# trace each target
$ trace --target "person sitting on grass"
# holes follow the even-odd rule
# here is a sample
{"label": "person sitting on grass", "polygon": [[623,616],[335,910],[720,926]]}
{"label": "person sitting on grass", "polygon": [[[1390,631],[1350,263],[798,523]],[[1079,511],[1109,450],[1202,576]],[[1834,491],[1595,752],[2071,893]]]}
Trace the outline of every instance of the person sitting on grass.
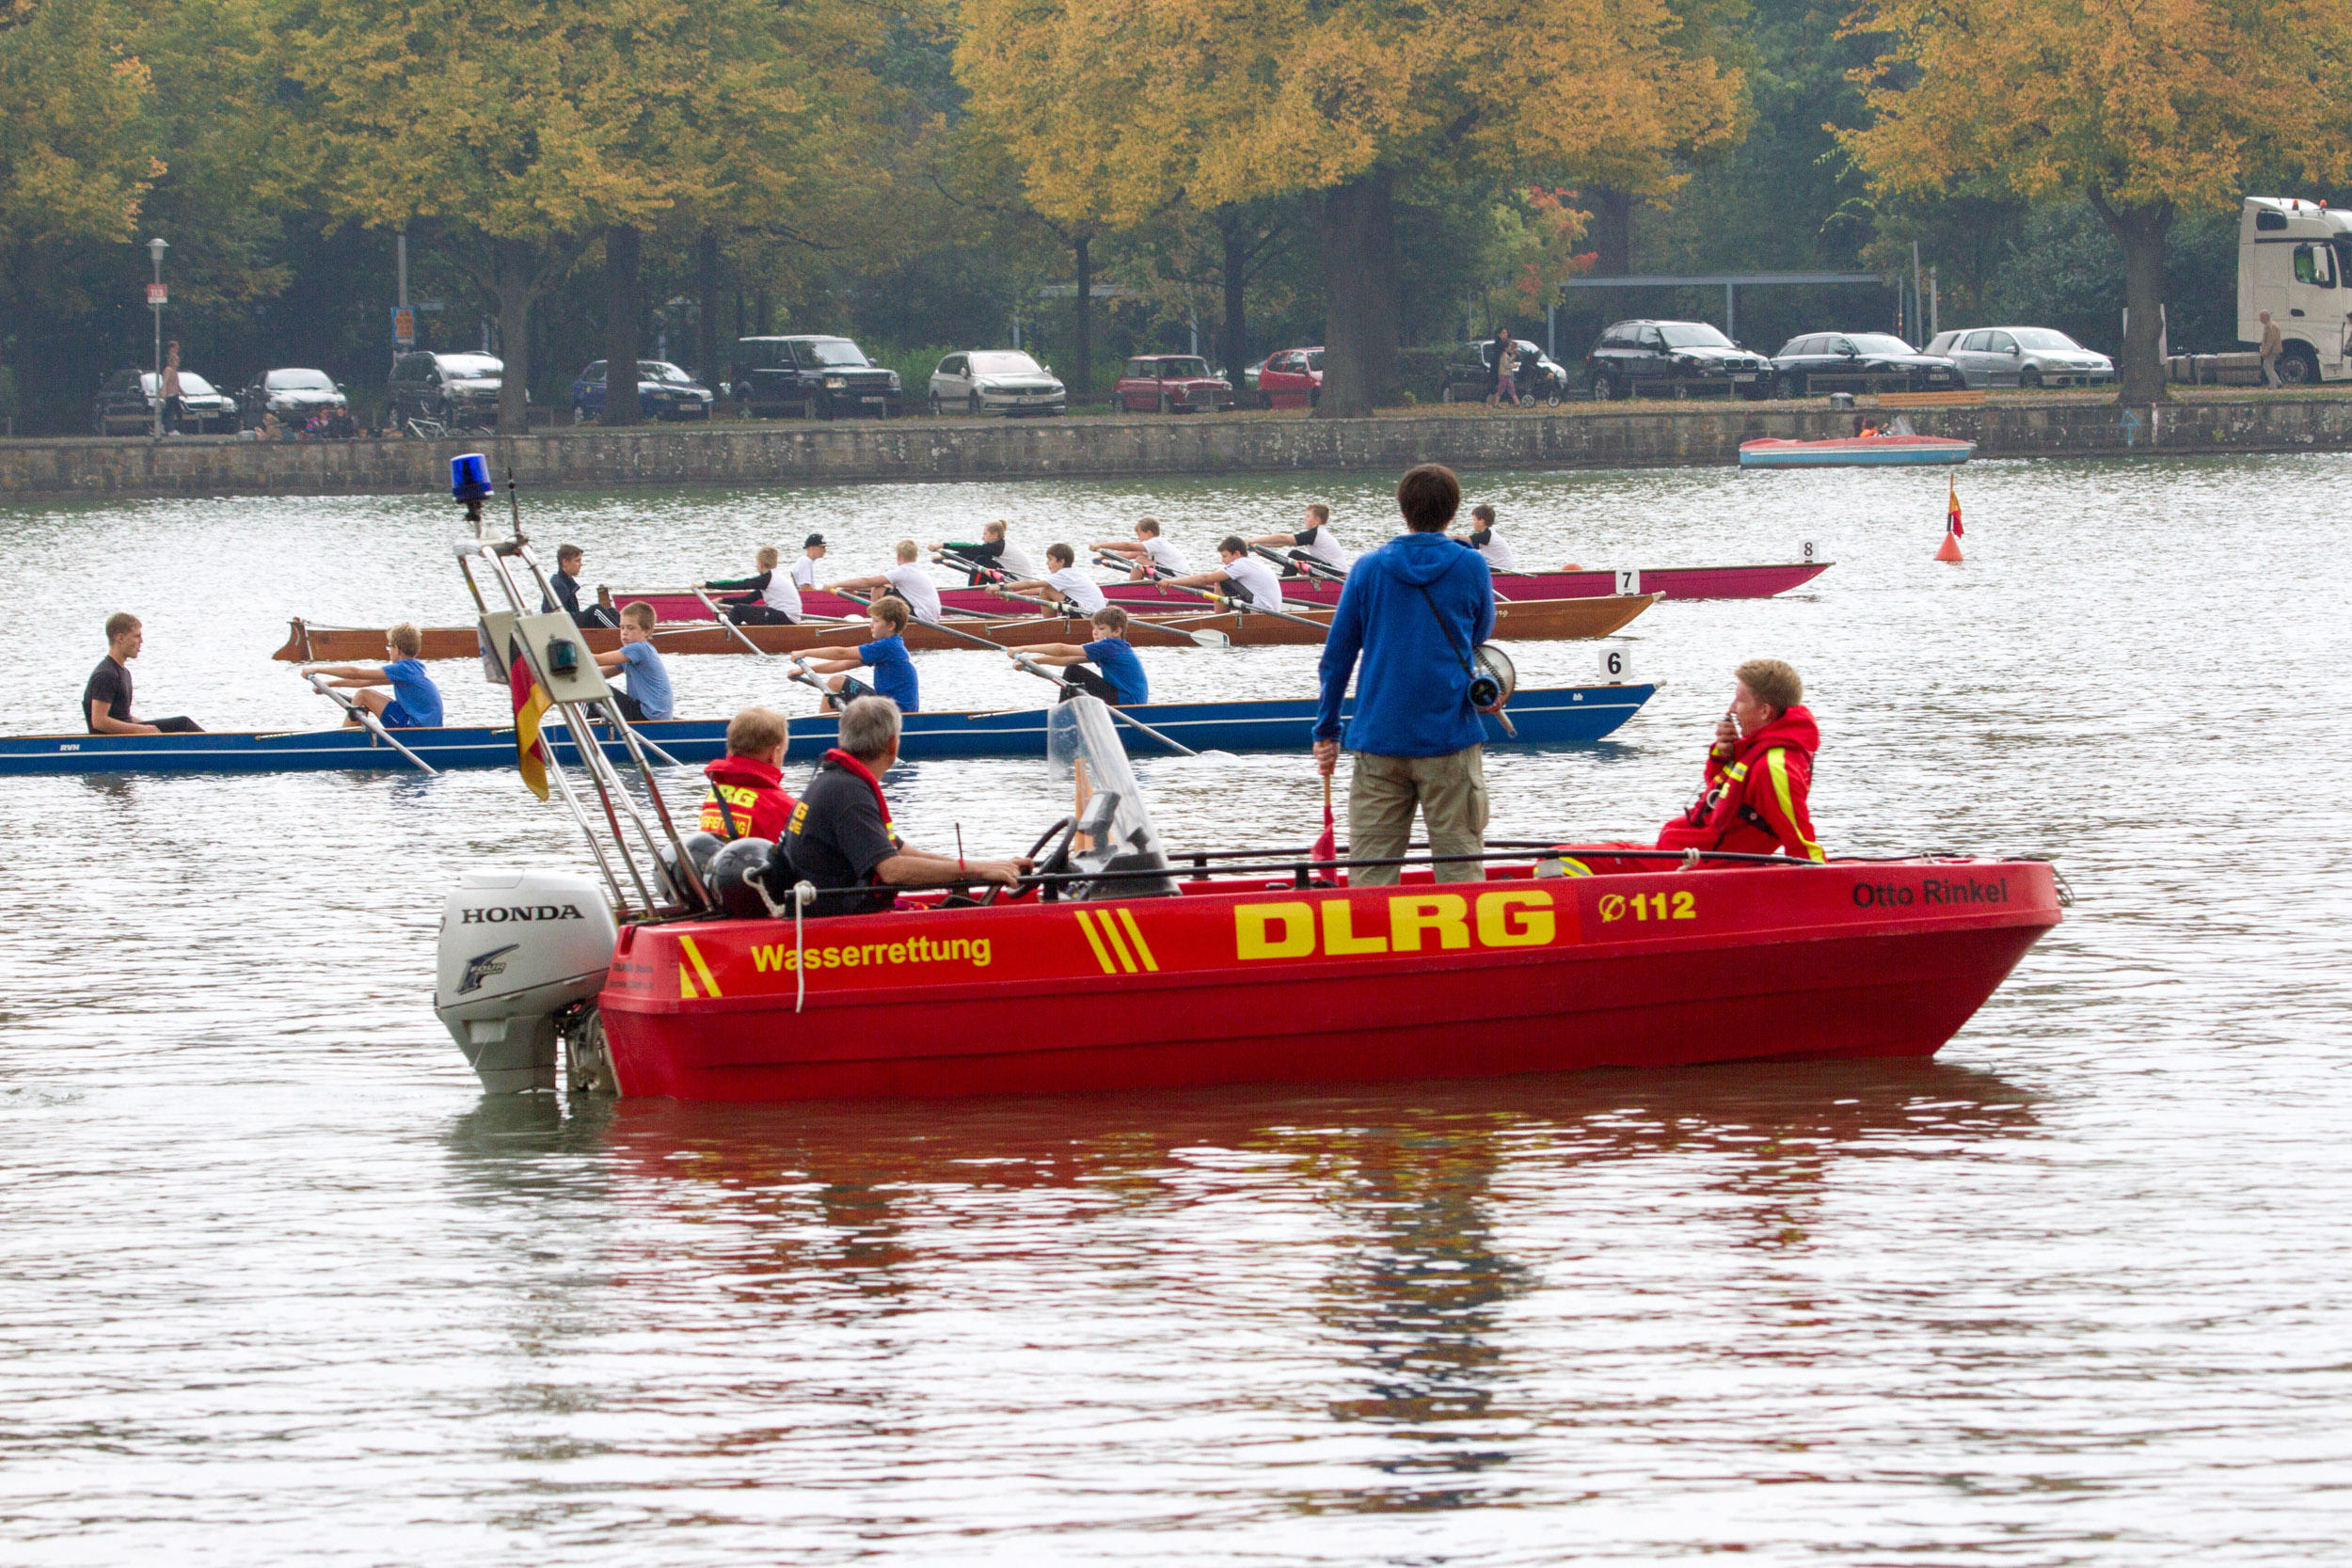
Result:
{"label": "person sitting on grass", "polygon": [[[816,647],[796,657],[795,662],[810,673],[827,677],[825,706],[830,711],[862,695],[876,693],[890,698],[898,713],[919,712],[919,688],[915,671],[908,655],[903,635],[910,617],[906,604],[892,594],[874,599],[869,609],[869,637],[863,644]],[[871,685],[851,678],[850,672],[868,667],[874,672]]]}
{"label": "person sitting on grass", "polygon": [[907,847],[897,834],[880,780],[898,760],[901,724],[898,709],[885,697],[867,695],[850,701],[841,714],[837,747],[828,752],[791,813],[783,843],[794,877],[812,882],[819,895],[805,912],[811,918],[888,911],[896,902],[895,887],[946,885],[960,881],[1014,884],[1033,864],[1026,859],[964,862],[961,857],[932,854]]}
{"label": "person sitting on grass", "polygon": [[650,641],[659,620],[654,606],[644,601],[633,601],[622,609],[619,619],[620,646],[614,652],[595,655],[599,671],[609,678],[618,674],[626,680],[626,690],[614,693],[614,702],[628,721],[666,721],[675,717],[673,689],[665,664]]}
{"label": "person sitting on grass", "polygon": [[709,784],[700,808],[700,830],[727,840],[747,836],[780,842],[796,801],[781,785],[781,769],[790,736],[785,716],[759,705],[740,710],[730,722],[726,734],[727,755],[705,766]]}
{"label": "person sitting on grass", "polygon": [[1090,616],[1108,601],[1100,585],[1075,568],[1074,547],[1065,543],[1049,544],[1046,550],[1047,574],[1039,579],[1006,583],[1001,592],[1013,595],[1046,594],[1068,610]]}
{"label": "person sitting on grass", "polygon": [[[420,659],[422,637],[413,623],[400,623],[388,631],[388,661],[381,666],[353,665],[304,666],[304,673],[327,676],[329,687],[354,691],[353,703],[374,716],[386,729],[438,727],[443,723],[442,698]],[[346,723],[358,724],[358,716],[350,716]]]}
{"label": "person sitting on grass", "polygon": [[1008,657],[1016,661],[1025,658],[1039,665],[1064,668],[1071,686],[1120,707],[1149,703],[1149,684],[1141,663],[1126,638],[1130,618],[1121,607],[1106,604],[1093,612],[1089,621],[1097,634],[1096,640],[1082,645],[1049,643],[1008,650]]}

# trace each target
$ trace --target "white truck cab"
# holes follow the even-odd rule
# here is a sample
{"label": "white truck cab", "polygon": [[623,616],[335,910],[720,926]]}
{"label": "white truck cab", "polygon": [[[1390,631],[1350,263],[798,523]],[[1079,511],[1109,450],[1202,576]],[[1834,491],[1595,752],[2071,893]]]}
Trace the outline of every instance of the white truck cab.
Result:
{"label": "white truck cab", "polygon": [[2267,309],[2282,333],[2283,350],[2278,368],[2280,380],[2293,385],[2352,378],[2352,210],[2335,209],[2299,198],[2249,197],[2242,208],[2238,281],[2238,336],[2244,342],[2259,344],[2264,331],[2257,312]]}

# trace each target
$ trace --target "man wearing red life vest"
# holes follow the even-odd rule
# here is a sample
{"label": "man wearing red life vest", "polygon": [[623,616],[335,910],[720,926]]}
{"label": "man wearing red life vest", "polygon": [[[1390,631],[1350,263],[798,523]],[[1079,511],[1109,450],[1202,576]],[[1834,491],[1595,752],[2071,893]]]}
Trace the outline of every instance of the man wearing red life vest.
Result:
{"label": "man wearing red life vest", "polygon": [[709,785],[701,807],[698,825],[702,831],[728,840],[748,836],[780,841],[795,803],[781,784],[781,767],[788,739],[787,720],[772,710],[755,706],[743,709],[731,721],[726,734],[727,755],[706,766]]}
{"label": "man wearing red life vest", "polygon": [[[1810,819],[1808,802],[1813,757],[1820,743],[1818,723],[1803,703],[1803,681],[1793,667],[1779,659],[1756,659],[1739,666],[1734,699],[1707,755],[1704,790],[1680,816],[1661,828],[1655,847],[1663,850],[1700,850],[1768,855],[1777,852],[1819,863],[1826,858]],[[1557,864],[1567,876],[1610,875],[1670,869],[1673,862],[1610,854],[1635,846],[1610,844],[1563,847]]]}

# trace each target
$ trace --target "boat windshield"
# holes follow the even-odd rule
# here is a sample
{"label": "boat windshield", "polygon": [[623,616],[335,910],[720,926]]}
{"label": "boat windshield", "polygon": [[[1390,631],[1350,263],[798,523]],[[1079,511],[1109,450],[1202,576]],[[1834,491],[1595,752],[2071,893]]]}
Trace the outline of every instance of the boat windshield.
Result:
{"label": "boat windshield", "polygon": [[[1072,789],[1077,831],[1071,843],[1071,870],[1077,872],[1167,872],[1168,864],[1108,707],[1097,698],[1080,695],[1049,709],[1048,757],[1054,778]],[[1066,895],[1074,899],[1119,899],[1174,895],[1180,891],[1172,876],[1119,876],[1070,884]]]}

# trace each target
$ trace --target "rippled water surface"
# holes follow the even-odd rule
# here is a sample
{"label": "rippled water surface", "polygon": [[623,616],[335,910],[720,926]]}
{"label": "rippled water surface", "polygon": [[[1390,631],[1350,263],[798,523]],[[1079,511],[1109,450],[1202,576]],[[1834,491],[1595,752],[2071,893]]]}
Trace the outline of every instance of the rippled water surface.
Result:
{"label": "rippled water surface", "polygon": [[[1788,599],[1661,605],[1629,628],[1639,673],[1668,686],[1608,744],[1490,759],[1498,836],[1645,834],[1685,800],[1738,660],[1773,653],[1799,664],[1825,730],[1815,816],[1834,853],[1942,847],[2058,855],[2081,901],[1937,1061],[993,1102],[755,1108],[485,1101],[428,1008],[437,900],[464,867],[585,862],[577,833],[505,773],[0,781],[0,1561],[1525,1563],[1661,1560],[1735,1551],[1751,1563],[2340,1562],[2352,1529],[2352,1153],[2346,1150],[2347,664],[2342,512],[2352,459],[1970,465],[1966,565],[1937,566],[1942,474],[1470,474],[1528,559],[1648,565],[1789,559],[1807,538],[1839,564]],[[315,724],[322,707],[269,654],[291,614],[352,625],[464,620],[445,500],[377,498],[0,509],[19,617],[0,730],[68,729],[109,610],[145,617],[139,705],[223,727]],[[1008,515],[1029,541],[1110,538],[1148,511],[1202,562],[1228,529],[1270,531],[1324,498],[1359,547],[1389,531],[1382,483],[1303,476],[1144,485],[1015,484],[531,498],[534,535],[586,545],[592,582],[669,586],[823,529],[843,569],[872,570],[901,533],[933,539]],[[1318,784],[1300,757],[1143,764],[1160,825],[1177,845],[1302,843],[1317,826]],[[1041,763],[908,767],[892,787],[912,840],[1014,850],[1059,812]],[[1144,653],[1161,695],[1305,695],[1312,649]],[[751,659],[674,660],[684,712],[804,704]],[[1011,705],[1041,689],[981,654],[918,655],[929,705]],[[1594,644],[1515,647],[1530,685],[1589,678]],[[446,665],[453,717],[501,718],[503,693]]]}

